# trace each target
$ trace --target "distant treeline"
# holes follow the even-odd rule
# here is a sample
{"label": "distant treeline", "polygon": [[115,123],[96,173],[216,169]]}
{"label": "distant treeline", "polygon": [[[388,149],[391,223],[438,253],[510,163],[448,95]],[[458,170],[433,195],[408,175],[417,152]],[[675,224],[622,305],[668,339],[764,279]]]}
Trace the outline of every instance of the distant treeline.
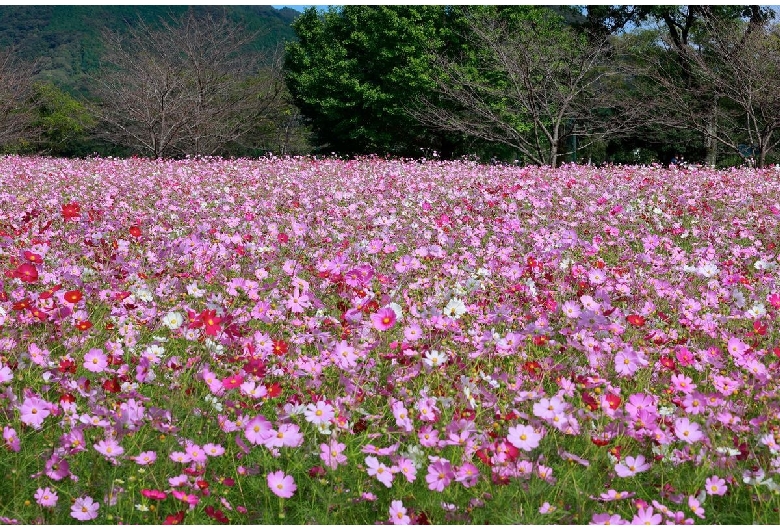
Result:
{"label": "distant treeline", "polygon": [[[6,49],[0,61],[0,143],[6,151],[37,152],[67,156],[85,156],[91,153],[167,157],[198,155],[248,156],[307,153],[454,158],[462,157],[556,166],[565,162],[665,163],[675,159],[720,166],[776,163],[780,121],[780,35],[771,9],[759,6],[345,6],[322,12],[311,8],[295,18],[295,12],[264,7],[29,7],[0,8],[0,45]],[[70,17],[55,16],[56,9],[71,9]],[[95,16],[111,22],[94,24]]]}

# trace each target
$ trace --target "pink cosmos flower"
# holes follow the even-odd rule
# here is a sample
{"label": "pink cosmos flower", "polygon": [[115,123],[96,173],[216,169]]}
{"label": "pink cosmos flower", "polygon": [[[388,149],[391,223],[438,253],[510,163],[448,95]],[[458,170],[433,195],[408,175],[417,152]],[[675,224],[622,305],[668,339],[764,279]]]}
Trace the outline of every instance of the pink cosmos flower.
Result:
{"label": "pink cosmos flower", "polygon": [[3,438],[7,446],[11,451],[16,452],[20,452],[20,440],[15,430],[9,426],[4,426],[3,431]]}
{"label": "pink cosmos flower", "polygon": [[530,451],[538,447],[543,435],[535,432],[532,427],[523,425],[517,425],[508,429],[507,441],[519,450]]}
{"label": "pink cosmos flower", "polygon": [[6,366],[0,361],[0,384],[3,384],[12,381],[13,377],[13,373],[10,368],[11,367]]}
{"label": "pink cosmos flower", "polygon": [[22,423],[30,426],[36,429],[40,429],[44,421],[50,414],[50,404],[47,402],[37,397],[26,397],[21,406],[20,410]]}
{"label": "pink cosmos flower", "polygon": [[293,495],[297,488],[297,487],[292,476],[286,474],[282,470],[267,474],[267,483],[272,492],[278,496],[284,498],[289,498]]}
{"label": "pink cosmos flower", "polygon": [[705,489],[708,495],[713,495],[722,496],[726,494],[727,490],[726,481],[722,478],[721,478],[716,475],[711,476],[705,482]]}
{"label": "pink cosmos flower", "polygon": [[319,401],[315,404],[311,404],[307,405],[304,415],[306,420],[318,426],[329,424],[335,416],[335,412],[333,406],[323,401]]}
{"label": "pink cosmos flower", "polygon": [[44,488],[38,488],[34,497],[36,501],[40,506],[45,507],[54,507],[58,501],[58,497],[57,493],[52,491],[49,487]]}
{"label": "pink cosmos flower", "polygon": [[409,483],[416,481],[416,476],[417,468],[413,460],[403,457],[398,459],[395,467],[402,473]]}
{"label": "pink cosmos flower", "polygon": [[404,336],[407,341],[412,342],[416,341],[422,337],[422,330],[418,324],[414,323],[404,328]]}
{"label": "pink cosmos flower", "polygon": [[187,444],[185,447],[185,451],[189,456],[192,462],[201,464],[206,462],[207,456],[203,448],[196,444]]}
{"label": "pink cosmos flower", "polygon": [[272,425],[263,415],[258,415],[246,424],[244,431],[245,436],[249,442],[257,445],[262,443],[269,434],[272,429]]}
{"label": "pink cosmos flower", "polygon": [[71,508],[71,516],[80,521],[85,521],[95,519],[98,515],[99,503],[93,501],[92,497],[86,496],[84,497],[77,498]]}
{"label": "pink cosmos flower", "polygon": [[617,514],[602,513],[600,514],[594,514],[591,520],[590,524],[595,525],[624,525],[629,523],[624,520]]}
{"label": "pink cosmos flower", "polygon": [[390,307],[384,307],[379,309],[377,313],[371,315],[371,321],[375,328],[380,331],[385,331],[393,327],[397,318],[395,313]]}
{"label": "pink cosmos flower", "polygon": [[455,479],[451,464],[445,459],[440,459],[428,466],[428,473],[426,476],[426,480],[429,490],[441,492],[448,486],[453,479]]}
{"label": "pink cosmos flower", "polygon": [[468,461],[457,468],[455,475],[455,480],[468,488],[476,485],[480,475],[477,467]]}
{"label": "pink cosmos flower", "polygon": [[152,464],[156,461],[157,457],[156,452],[152,451],[146,451],[141,453],[137,456],[132,458],[137,464],[142,465],[148,465]]}
{"label": "pink cosmos flower", "polygon": [[321,451],[320,456],[326,466],[330,467],[332,469],[336,469],[339,465],[347,462],[347,457],[342,453],[346,449],[346,445],[337,441],[332,439],[328,444],[320,444]]}
{"label": "pink cosmos flower", "polygon": [[631,522],[632,525],[647,525],[645,524],[654,525],[660,525],[662,521],[662,517],[661,514],[654,514],[652,506],[645,508],[639,508],[638,513],[634,517]]}
{"label": "pink cosmos flower", "polygon": [[203,447],[205,452],[208,457],[212,457],[221,456],[225,451],[224,447],[218,444],[207,443]]}
{"label": "pink cosmos flower", "polygon": [[95,373],[100,373],[104,371],[108,365],[108,359],[104,352],[100,349],[90,349],[89,352],[84,355],[84,368],[89,371]]}
{"label": "pink cosmos flower", "polygon": [[678,438],[688,443],[694,443],[700,440],[703,436],[698,423],[692,422],[685,417],[675,419],[675,433]]}
{"label": "pink cosmos flower", "polygon": [[379,462],[377,458],[373,456],[369,456],[364,459],[367,467],[367,472],[369,476],[373,476],[388,488],[392,487],[394,469]]}
{"label": "pink cosmos flower", "polygon": [[179,451],[173,451],[169,456],[171,460],[175,462],[182,463],[182,464],[191,462],[192,458],[187,452]]}
{"label": "pink cosmos flower", "polygon": [[199,500],[198,496],[194,494],[189,494],[182,491],[174,490],[170,493],[172,493],[173,497],[177,499],[186,503],[191,506],[194,506],[198,504]]}
{"label": "pink cosmos flower", "polygon": [[410,518],[407,514],[407,509],[403,505],[402,501],[395,500],[391,502],[389,510],[390,518],[394,525],[408,525],[410,522]]}
{"label": "pink cosmos flower", "polygon": [[266,437],[263,444],[268,448],[279,447],[299,447],[303,442],[303,436],[300,432],[299,426],[295,424],[290,423],[280,425],[278,430],[271,430],[267,438]]}
{"label": "pink cosmos flower", "polygon": [[124,449],[114,440],[110,438],[108,438],[97,443],[92,446],[101,454],[108,458],[112,459],[124,453]]}
{"label": "pink cosmos flower", "polygon": [[646,463],[645,458],[642,454],[636,457],[629,456],[625,458],[625,463],[619,463],[615,465],[615,470],[618,476],[623,477],[628,477],[633,476],[638,473],[650,469],[650,465]]}

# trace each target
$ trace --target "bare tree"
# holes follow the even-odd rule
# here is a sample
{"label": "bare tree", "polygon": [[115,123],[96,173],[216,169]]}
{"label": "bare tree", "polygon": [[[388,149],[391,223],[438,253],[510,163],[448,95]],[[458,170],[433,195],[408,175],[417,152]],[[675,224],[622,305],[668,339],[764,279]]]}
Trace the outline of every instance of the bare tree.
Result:
{"label": "bare tree", "polygon": [[8,145],[28,137],[32,132],[32,124],[34,120],[32,99],[33,93],[32,80],[34,65],[20,62],[11,48],[0,51],[0,145]]}
{"label": "bare tree", "polygon": [[701,6],[701,22],[695,43],[680,40],[672,34],[654,41],[655,53],[646,44],[637,45],[628,63],[631,73],[650,82],[637,105],[647,108],[648,121],[673,128],[695,130],[704,137],[708,153],[707,164],[715,164],[715,145],[721,145],[747,159],[755,148],[759,167],[765,164],[767,154],[780,143],[777,133],[780,128],[780,31],[758,12],[747,20],[718,17],[709,13],[707,6]]}
{"label": "bare tree", "polygon": [[[723,100],[721,114],[727,127],[718,131],[731,133],[712,135],[715,140],[729,147],[744,157],[756,155],[759,168],[765,165],[767,153],[780,144],[780,88],[780,28],[765,21],[752,20],[746,23],[741,21],[727,21],[714,19],[707,21],[705,36],[709,54],[692,54],[691,60],[695,65],[700,75],[712,85]],[[749,153],[739,148],[745,144],[757,152]]]}
{"label": "bare tree", "polygon": [[445,103],[428,101],[413,115],[429,126],[503,144],[516,149],[530,161],[537,164],[555,166],[566,153],[566,141],[573,135],[577,135],[583,148],[595,139],[625,131],[633,124],[631,108],[618,109],[619,99],[611,97],[623,81],[604,65],[610,51],[610,44],[604,39],[589,39],[566,27],[548,11],[534,18],[516,20],[510,23],[493,12],[478,11],[467,18],[466,38],[470,50],[476,50],[476,57],[452,60],[439,53],[437,66],[443,74],[437,78],[438,89]]}
{"label": "bare tree", "polygon": [[97,79],[97,94],[101,101],[97,110],[99,116],[108,126],[105,132],[109,140],[138,149],[156,158],[184,154],[205,155],[218,154],[232,143],[237,142],[254,126],[254,122],[276,104],[282,88],[280,54],[277,50],[266,56],[248,51],[248,46],[256,36],[248,33],[225,17],[218,18],[209,13],[197,15],[191,10],[180,18],[161,21],[160,28],[153,28],[140,20],[124,33],[107,35],[107,65]]}

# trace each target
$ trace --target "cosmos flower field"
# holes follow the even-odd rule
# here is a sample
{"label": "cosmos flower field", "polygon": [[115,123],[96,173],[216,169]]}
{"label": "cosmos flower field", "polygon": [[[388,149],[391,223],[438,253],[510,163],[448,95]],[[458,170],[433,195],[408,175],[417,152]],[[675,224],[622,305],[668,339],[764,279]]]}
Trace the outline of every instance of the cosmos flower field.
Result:
{"label": "cosmos flower field", "polygon": [[559,169],[486,166],[465,162],[291,158],[167,161],[4,157],[0,161],[0,519],[3,523],[275,524],[473,523],[600,524],[780,523],[780,330],[780,173],[776,171],[564,166]]}

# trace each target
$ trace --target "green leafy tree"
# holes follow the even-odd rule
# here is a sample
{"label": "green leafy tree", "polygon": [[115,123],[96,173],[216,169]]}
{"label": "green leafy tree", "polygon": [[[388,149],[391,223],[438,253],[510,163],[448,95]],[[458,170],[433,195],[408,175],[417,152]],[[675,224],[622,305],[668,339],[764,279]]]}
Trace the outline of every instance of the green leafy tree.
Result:
{"label": "green leafy tree", "polygon": [[312,127],[316,141],[322,149],[348,153],[389,153],[399,155],[420,155],[420,149],[439,149],[451,154],[458,136],[433,132],[409,114],[420,94],[427,94],[434,99],[435,80],[431,68],[431,59],[434,51],[447,49],[457,45],[456,36],[451,27],[459,9],[440,6],[345,6],[320,14],[313,7],[307,10],[292,24],[299,41],[287,45],[285,64],[286,81],[295,103]]}
{"label": "green leafy tree", "polygon": [[33,88],[33,96],[37,118],[32,123],[39,133],[38,150],[56,156],[82,156],[91,152],[90,131],[96,124],[96,120],[83,104],[69,94],[50,83],[36,83]]}

